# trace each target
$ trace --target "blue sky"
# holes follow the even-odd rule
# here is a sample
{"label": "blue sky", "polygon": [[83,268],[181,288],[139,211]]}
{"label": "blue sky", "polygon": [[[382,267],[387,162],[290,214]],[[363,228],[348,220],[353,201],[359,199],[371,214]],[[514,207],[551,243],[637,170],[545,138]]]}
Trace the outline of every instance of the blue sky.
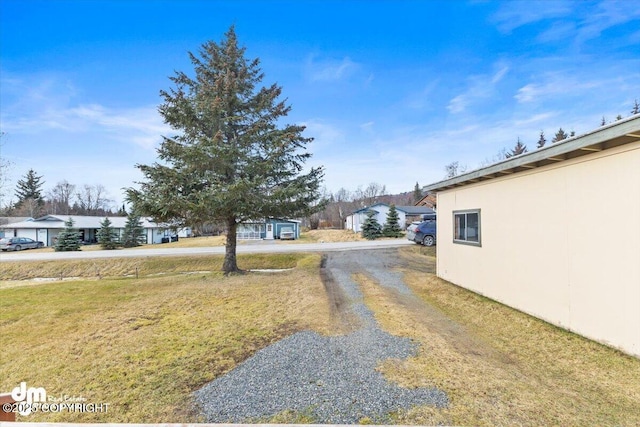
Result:
{"label": "blue sky", "polygon": [[352,190],[374,181],[384,185],[393,193],[412,190],[416,182],[425,185],[443,178],[445,165],[457,160],[472,170],[491,160],[501,149],[513,147],[519,137],[532,151],[542,129],[549,141],[560,126],[579,135],[598,127],[603,116],[608,121],[628,116],[636,98],[640,103],[640,1],[354,1],[250,1],[0,0],[0,125],[4,135],[0,155],[12,163],[8,176],[11,195],[17,180],[31,168],[44,177],[46,190],[64,179],[76,185],[103,184],[117,205],[123,199],[122,189],[142,178],[134,164],[154,162],[161,135],[173,135],[157,113],[160,89],[169,89],[174,69],[191,73],[187,52],[196,52],[206,40],[220,41],[232,23],[250,58],[260,57],[265,86],[277,82],[293,108],[287,122],[307,125],[306,135],[316,139],[309,147],[314,156],[309,164],[326,166],[325,186],[332,192],[342,187]]}

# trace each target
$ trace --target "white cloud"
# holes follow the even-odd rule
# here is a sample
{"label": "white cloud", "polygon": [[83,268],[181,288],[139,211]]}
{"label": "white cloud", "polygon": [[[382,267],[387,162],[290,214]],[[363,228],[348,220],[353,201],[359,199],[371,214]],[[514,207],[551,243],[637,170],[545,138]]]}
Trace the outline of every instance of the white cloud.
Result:
{"label": "white cloud", "polygon": [[496,70],[492,75],[476,75],[468,78],[468,87],[465,92],[456,96],[450,100],[447,109],[453,114],[464,112],[471,104],[479,100],[490,98],[495,92],[496,85],[501,82],[510,69],[504,62],[500,61],[493,65]]}
{"label": "white cloud", "polygon": [[[351,60],[348,56],[341,59],[329,59],[319,60],[312,55],[308,57],[306,64],[306,74],[311,81],[316,81],[329,82],[342,80],[351,76],[358,70],[359,65]],[[372,78],[371,74],[367,79],[369,82]]]}
{"label": "white cloud", "polygon": [[105,138],[114,138],[120,141],[137,144],[146,149],[152,149],[160,140],[162,135],[171,132],[170,127],[164,123],[155,106],[148,106],[128,108],[110,108],[94,103],[79,104],[75,101],[78,91],[72,83],[60,77],[53,75],[49,76],[33,76],[22,78],[11,77],[2,79],[3,108],[0,114],[3,131],[16,134],[27,134],[32,135],[54,131],[75,134],[88,133],[101,135]]}
{"label": "white cloud", "polygon": [[549,1],[539,4],[534,4],[527,2],[521,2],[512,1],[501,3],[500,9],[493,15],[492,20],[497,26],[499,30],[505,33],[509,33],[515,29],[525,25],[535,23],[544,20],[565,17],[573,13],[573,6],[572,2],[566,1]]}

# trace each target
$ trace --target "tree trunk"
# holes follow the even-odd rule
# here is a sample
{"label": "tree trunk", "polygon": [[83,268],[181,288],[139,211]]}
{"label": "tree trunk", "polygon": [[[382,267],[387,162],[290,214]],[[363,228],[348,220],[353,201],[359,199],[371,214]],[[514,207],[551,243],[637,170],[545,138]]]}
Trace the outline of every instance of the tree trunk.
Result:
{"label": "tree trunk", "polygon": [[237,224],[235,218],[229,218],[227,221],[227,234],[225,252],[225,256],[223,264],[223,272],[227,274],[241,271],[237,267],[236,251],[237,239],[236,229],[237,231]]}

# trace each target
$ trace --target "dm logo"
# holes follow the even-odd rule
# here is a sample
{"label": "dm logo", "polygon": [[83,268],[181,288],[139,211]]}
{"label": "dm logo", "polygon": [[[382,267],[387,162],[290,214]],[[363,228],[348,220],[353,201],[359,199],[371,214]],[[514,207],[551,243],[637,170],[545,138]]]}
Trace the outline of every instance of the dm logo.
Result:
{"label": "dm logo", "polygon": [[19,386],[14,388],[11,393],[11,396],[17,404],[19,415],[25,416],[30,415],[34,406],[33,403],[46,402],[47,398],[46,390],[42,387],[34,388],[36,387],[31,387],[27,388],[26,382],[21,382]]}

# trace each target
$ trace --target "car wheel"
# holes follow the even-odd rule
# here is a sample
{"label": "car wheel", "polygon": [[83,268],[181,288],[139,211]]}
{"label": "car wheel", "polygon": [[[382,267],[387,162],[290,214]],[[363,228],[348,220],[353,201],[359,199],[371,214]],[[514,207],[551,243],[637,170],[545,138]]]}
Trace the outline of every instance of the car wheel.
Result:
{"label": "car wheel", "polygon": [[423,245],[426,246],[430,247],[434,245],[435,244],[435,240],[433,236],[428,235],[424,237],[423,241]]}
{"label": "car wheel", "polygon": [[22,249],[20,245],[16,245],[14,250],[17,251],[21,251],[21,249]]}

